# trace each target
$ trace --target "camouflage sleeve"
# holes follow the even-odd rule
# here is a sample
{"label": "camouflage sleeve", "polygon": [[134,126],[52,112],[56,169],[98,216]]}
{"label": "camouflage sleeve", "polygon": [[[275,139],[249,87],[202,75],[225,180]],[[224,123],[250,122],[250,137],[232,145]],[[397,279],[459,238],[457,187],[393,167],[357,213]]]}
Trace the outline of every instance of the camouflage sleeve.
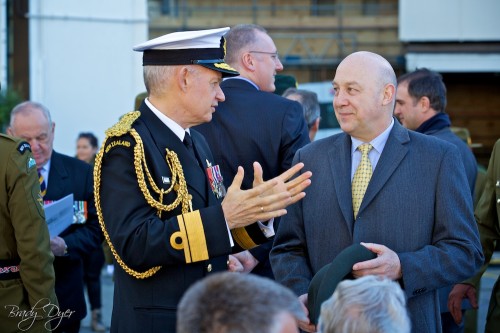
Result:
{"label": "camouflage sleeve", "polygon": [[45,300],[49,301],[53,304],[57,304],[54,287],[55,277],[53,266],[53,257],[50,247],[50,240],[45,218],[35,162],[28,143],[22,141],[10,153],[7,164],[7,181],[10,192],[8,203],[19,256],[21,260],[20,265],[20,275],[29,296],[30,305],[34,306],[38,302]]}

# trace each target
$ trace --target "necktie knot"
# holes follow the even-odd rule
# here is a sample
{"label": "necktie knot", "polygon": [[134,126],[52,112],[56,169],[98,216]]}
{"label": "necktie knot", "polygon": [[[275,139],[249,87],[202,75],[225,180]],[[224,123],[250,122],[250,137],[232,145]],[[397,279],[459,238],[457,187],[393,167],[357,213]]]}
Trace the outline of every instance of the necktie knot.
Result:
{"label": "necktie knot", "polygon": [[373,147],[371,144],[364,143],[359,146],[358,147],[358,151],[359,149],[363,156],[364,155],[369,153]]}

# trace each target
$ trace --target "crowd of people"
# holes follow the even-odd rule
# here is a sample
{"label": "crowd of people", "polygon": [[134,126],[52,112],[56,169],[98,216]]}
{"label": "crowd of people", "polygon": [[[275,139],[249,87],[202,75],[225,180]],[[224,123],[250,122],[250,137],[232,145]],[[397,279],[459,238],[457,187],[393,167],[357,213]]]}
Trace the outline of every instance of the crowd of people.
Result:
{"label": "crowd of people", "polygon": [[[147,92],[137,103],[136,111],[125,114],[107,132],[101,147],[94,132],[82,132],[77,137],[75,158],[56,152],[53,146],[56,126],[46,105],[28,100],[13,108],[6,135],[0,135],[0,237],[0,332],[78,332],[87,313],[86,290],[93,332],[233,332],[286,333],[307,332],[464,332],[463,317],[467,308],[477,308],[477,286],[492,257],[500,228],[500,139],[495,146],[481,193],[476,192],[478,164],[469,146],[451,131],[451,121],[446,112],[446,89],[441,74],[422,68],[398,77],[387,59],[368,51],[353,52],[341,61],[332,79],[334,95],[333,105],[342,133],[314,141],[321,119],[317,94],[293,86],[276,95],[275,75],[283,69],[275,42],[262,26],[244,23],[234,27],[167,34],[135,46],[134,51],[142,52],[144,81]],[[104,267],[113,267],[114,290],[111,328],[102,321],[101,273]],[[485,332],[491,332],[500,325],[500,281],[496,282],[491,298]],[[358,257],[349,252],[354,245],[369,255]],[[327,274],[344,272],[335,279]]]}

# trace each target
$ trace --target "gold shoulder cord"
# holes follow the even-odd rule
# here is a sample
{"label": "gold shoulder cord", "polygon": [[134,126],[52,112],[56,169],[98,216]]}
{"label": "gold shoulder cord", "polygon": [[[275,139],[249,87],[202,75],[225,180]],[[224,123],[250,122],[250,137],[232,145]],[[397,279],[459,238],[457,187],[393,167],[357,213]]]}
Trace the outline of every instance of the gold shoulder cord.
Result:
{"label": "gold shoulder cord", "polygon": [[[188,213],[191,198],[187,190],[187,186],[181,165],[175,152],[166,149],[166,161],[172,173],[171,186],[166,190],[160,189],[155,183],[148,169],[146,162],[143,143],[141,138],[135,129],[131,128],[132,124],[140,115],[140,111],[132,111],[123,116],[120,121],[105,132],[106,136],[96,157],[94,168],[94,188],[95,204],[100,225],[106,240],[114,257],[120,266],[129,274],[138,279],[142,279],[150,277],[156,273],[162,266],[153,267],[145,272],[138,272],[128,267],[120,257],[114,247],[105,226],[100,201],[100,189],[102,160],[108,138],[121,136],[129,132],[136,142],[134,149],[134,165],[139,186],[148,204],[157,209],[157,214],[161,216],[162,211],[171,211],[181,204],[183,214]],[[173,189],[177,194],[177,198],[169,206],[162,203],[164,195],[169,193]],[[147,186],[146,179],[154,192],[158,195],[159,199],[155,200]]]}

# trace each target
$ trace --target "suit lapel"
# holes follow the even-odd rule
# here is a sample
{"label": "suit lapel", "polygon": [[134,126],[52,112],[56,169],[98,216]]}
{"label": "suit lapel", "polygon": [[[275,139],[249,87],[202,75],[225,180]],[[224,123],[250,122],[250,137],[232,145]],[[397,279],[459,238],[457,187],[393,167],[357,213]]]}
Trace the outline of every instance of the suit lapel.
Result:
{"label": "suit lapel", "polygon": [[61,198],[64,196],[66,179],[68,178],[68,174],[66,169],[58,153],[53,151],[51,158],[49,174],[47,186],[47,192],[44,198],[46,200],[56,200]]}
{"label": "suit lapel", "polygon": [[217,204],[220,201],[216,197],[211,188],[211,186],[207,176],[206,171],[208,167],[208,162],[213,166],[215,166],[214,160],[209,147],[206,142],[203,138],[202,134],[191,128],[191,133],[193,141],[202,164],[202,169],[204,170],[206,178],[206,190],[208,201],[209,206]]}
{"label": "suit lapel", "polygon": [[360,207],[359,212],[362,212],[363,209],[368,206],[377,194],[383,187],[391,176],[399,166],[408,151],[406,144],[409,140],[408,132],[395,119],[395,122],[376,167]]}
{"label": "suit lapel", "polygon": [[337,198],[345,221],[352,235],[354,218],[353,213],[350,175],[351,173],[351,141],[349,136],[345,134],[341,134],[332,146],[328,153],[331,168],[333,182]]}

